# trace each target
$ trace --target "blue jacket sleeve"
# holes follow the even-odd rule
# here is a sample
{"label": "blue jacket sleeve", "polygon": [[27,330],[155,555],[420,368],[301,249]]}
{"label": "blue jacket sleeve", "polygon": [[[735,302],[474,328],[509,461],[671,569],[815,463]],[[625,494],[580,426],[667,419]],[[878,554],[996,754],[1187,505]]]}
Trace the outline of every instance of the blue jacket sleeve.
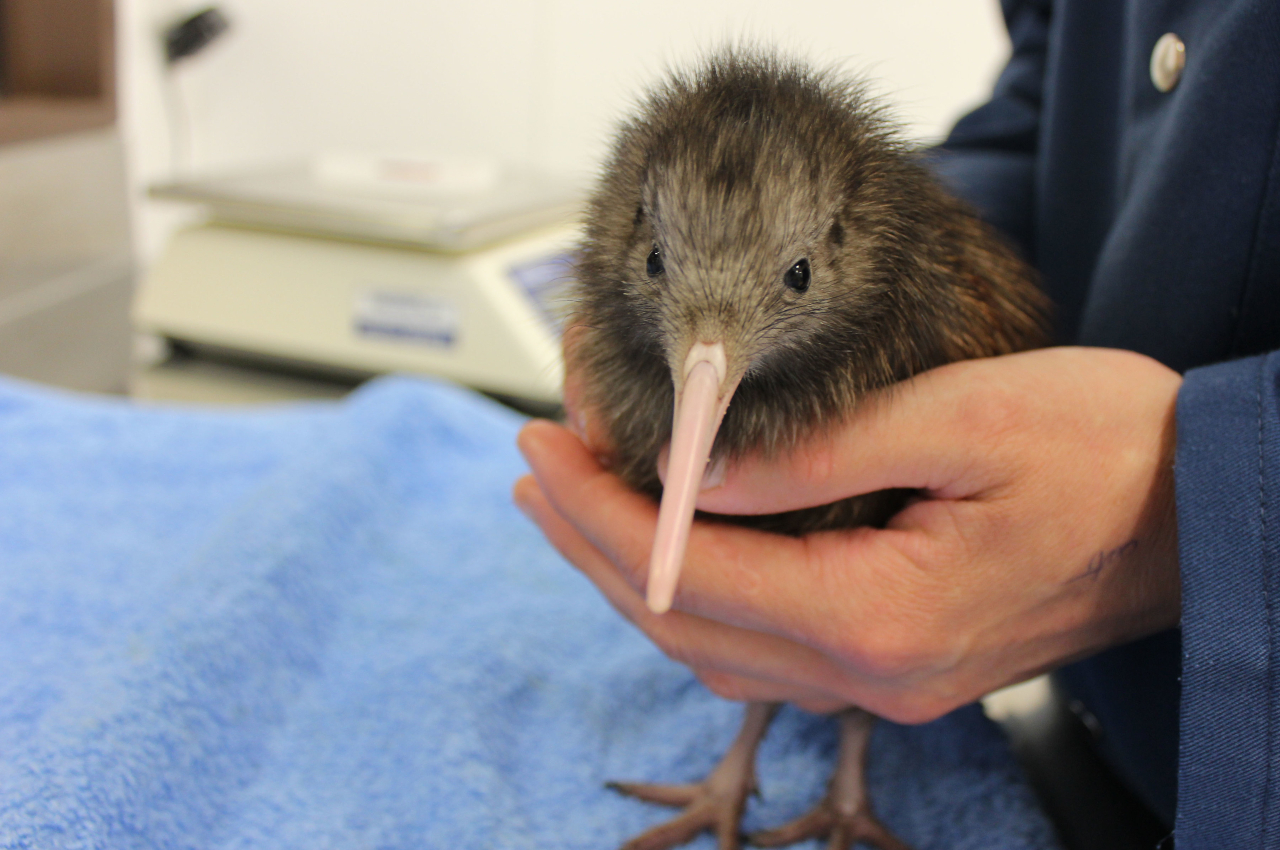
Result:
{"label": "blue jacket sleeve", "polygon": [[1280,795],[1275,794],[1280,758],[1280,442],[1280,352],[1189,371],[1178,399],[1176,481],[1183,602],[1183,685],[1176,836],[1179,848],[1280,847]]}

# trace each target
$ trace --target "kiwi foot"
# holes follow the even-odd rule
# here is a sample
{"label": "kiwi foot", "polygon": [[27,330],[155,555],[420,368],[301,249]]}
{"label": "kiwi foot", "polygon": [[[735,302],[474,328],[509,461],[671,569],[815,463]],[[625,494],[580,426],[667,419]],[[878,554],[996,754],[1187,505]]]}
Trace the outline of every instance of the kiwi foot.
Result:
{"label": "kiwi foot", "polygon": [[756,750],[779,706],[774,703],[749,703],[742,726],[735,740],[718,765],[702,782],[683,785],[669,785],[617,782],[608,782],[608,787],[626,795],[650,802],[683,808],[682,812],[671,820],[652,828],[628,841],[621,850],[668,850],[691,840],[704,830],[717,834],[719,850],[738,850],[741,846],[740,821],[749,795],[756,790],[754,765]]}
{"label": "kiwi foot", "polygon": [[840,714],[840,748],[838,760],[824,799],[805,815],[781,827],[752,834],[748,840],[753,845],[763,847],[781,847],[811,838],[826,838],[829,850],[850,850],[856,842],[861,842],[881,850],[912,850],[909,846],[892,834],[875,816],[866,790],[864,773],[866,750],[876,718],[861,709],[848,709]]}
{"label": "kiwi foot", "polygon": [[751,845],[759,847],[781,847],[812,838],[827,838],[829,850],[849,850],[859,841],[881,850],[913,850],[887,830],[867,807],[850,812],[841,809],[828,798],[824,800],[803,816],[781,827],[752,834],[747,838]]}

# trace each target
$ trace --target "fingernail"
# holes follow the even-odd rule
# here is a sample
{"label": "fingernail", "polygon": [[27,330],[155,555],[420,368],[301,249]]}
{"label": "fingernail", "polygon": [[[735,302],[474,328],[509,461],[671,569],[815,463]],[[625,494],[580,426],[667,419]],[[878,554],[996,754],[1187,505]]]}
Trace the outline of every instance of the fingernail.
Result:
{"label": "fingernail", "polygon": [[529,422],[524,425],[517,434],[516,439],[516,443],[518,450],[527,458],[528,456],[527,445],[529,429],[533,422]]}
{"label": "fingernail", "polygon": [[585,443],[587,438],[587,419],[584,413],[575,410],[571,412],[567,419],[567,424],[569,428],[579,439]]}
{"label": "fingernail", "polygon": [[727,468],[727,458],[721,457],[708,465],[705,471],[701,482],[700,489],[705,490],[712,489],[721,486],[725,480]]}
{"label": "fingernail", "polygon": [[521,488],[517,487],[512,496],[514,504],[525,517],[536,523],[531,507],[521,493]]}
{"label": "fingernail", "polygon": [[533,514],[531,508],[523,501],[517,498],[513,500],[515,505],[526,518],[536,523],[536,519]]}
{"label": "fingernail", "polygon": [[[700,485],[700,490],[707,490],[721,486],[725,481],[727,470],[727,458],[721,458],[709,463],[704,472]],[[669,446],[665,446],[660,450],[657,460],[657,469],[660,481],[665,485],[665,481],[669,456]]]}
{"label": "fingernail", "polygon": [[518,433],[516,441],[517,447],[526,460],[532,467],[534,458],[538,453],[538,445],[539,441],[538,430],[554,424],[546,420],[532,419],[524,425]]}

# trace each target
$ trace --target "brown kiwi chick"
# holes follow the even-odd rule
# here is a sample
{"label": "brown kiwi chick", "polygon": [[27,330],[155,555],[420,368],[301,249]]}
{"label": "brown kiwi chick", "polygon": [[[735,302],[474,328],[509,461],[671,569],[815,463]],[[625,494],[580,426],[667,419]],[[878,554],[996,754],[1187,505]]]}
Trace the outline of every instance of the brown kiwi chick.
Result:
{"label": "brown kiwi chick", "polygon": [[[759,51],[736,49],[719,52],[691,71],[674,74],[647,95],[636,114],[622,125],[589,207],[571,324],[579,330],[568,364],[581,383],[584,406],[597,418],[612,447],[611,465],[631,486],[663,501],[663,513],[677,513],[665,546],[661,523],[649,585],[651,608],[665,611],[675,587],[674,571],[657,592],[659,559],[679,569],[692,503],[713,433],[712,462],[751,454],[778,455],[841,421],[870,393],[949,361],[1010,353],[1046,343],[1045,301],[1029,268],[965,206],[947,194],[856,82]],[[738,822],[754,782],[754,752],[777,706],[750,703],[744,728],[726,758],[705,782],[692,786],[614,785],[639,798],[686,807],[683,815],[628,842],[627,848],[668,848],[688,840],[705,828],[718,832],[722,848],[738,847]],[[841,757],[826,800],[800,821],[752,838],[755,843],[783,843],[830,834],[832,847],[848,847],[858,839],[887,850],[906,847],[876,821],[862,787],[861,767],[872,720],[853,708],[842,715]],[[909,494],[887,491],[811,509],[769,516],[716,518],[795,535],[822,529],[884,524]],[[667,493],[659,476],[659,453],[672,443]],[[667,509],[678,485],[687,507]]]}

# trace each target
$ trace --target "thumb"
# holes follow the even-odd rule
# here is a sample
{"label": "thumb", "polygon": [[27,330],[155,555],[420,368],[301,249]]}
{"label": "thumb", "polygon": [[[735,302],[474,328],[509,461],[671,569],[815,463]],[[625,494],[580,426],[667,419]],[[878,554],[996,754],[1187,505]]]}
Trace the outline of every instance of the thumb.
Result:
{"label": "thumb", "polygon": [[720,485],[701,491],[697,504],[698,509],[725,514],[767,514],[807,508],[866,493],[891,488],[921,489],[944,499],[969,495],[987,484],[981,477],[978,447],[990,447],[1010,407],[1007,399],[1011,387],[986,373],[991,359],[950,364],[921,374],[862,400],[849,417],[795,447],[792,452],[767,459],[758,456],[741,458],[729,466]]}

